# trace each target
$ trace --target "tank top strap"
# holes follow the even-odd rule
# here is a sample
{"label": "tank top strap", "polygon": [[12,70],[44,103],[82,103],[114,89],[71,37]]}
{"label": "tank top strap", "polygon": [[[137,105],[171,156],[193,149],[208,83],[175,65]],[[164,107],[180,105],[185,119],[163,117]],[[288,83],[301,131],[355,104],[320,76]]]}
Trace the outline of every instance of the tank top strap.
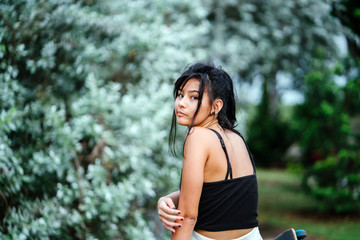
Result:
{"label": "tank top strap", "polygon": [[245,139],[241,133],[236,130],[231,130],[235,133],[241,137],[245,145],[251,161],[253,168],[254,173],[256,173],[255,163],[254,162],[253,157],[247,144],[245,140]]}
{"label": "tank top strap", "polygon": [[225,180],[227,180],[230,174],[230,179],[233,179],[232,170],[228,154],[225,144],[222,137],[221,136],[216,130],[210,128],[208,128],[216,134],[219,139],[223,150],[224,150],[227,162],[227,174],[226,172]]}

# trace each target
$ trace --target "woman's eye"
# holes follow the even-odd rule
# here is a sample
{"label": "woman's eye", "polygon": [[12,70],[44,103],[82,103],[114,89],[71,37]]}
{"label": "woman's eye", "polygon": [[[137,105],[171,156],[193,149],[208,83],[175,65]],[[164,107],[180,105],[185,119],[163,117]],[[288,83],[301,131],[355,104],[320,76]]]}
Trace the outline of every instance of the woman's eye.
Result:
{"label": "woman's eye", "polygon": [[177,96],[181,98],[183,97],[183,94],[178,93]]}
{"label": "woman's eye", "polygon": [[196,96],[192,96],[191,99],[196,100],[198,100],[198,97]]}

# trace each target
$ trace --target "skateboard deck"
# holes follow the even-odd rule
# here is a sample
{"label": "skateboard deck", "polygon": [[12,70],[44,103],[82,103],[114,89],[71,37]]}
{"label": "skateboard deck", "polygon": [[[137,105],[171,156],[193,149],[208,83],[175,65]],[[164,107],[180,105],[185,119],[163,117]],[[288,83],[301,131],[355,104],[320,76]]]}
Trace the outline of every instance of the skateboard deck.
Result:
{"label": "skateboard deck", "polygon": [[278,235],[274,240],[299,240],[304,239],[307,235],[305,231],[301,229],[296,231],[292,228],[291,228],[287,230]]}

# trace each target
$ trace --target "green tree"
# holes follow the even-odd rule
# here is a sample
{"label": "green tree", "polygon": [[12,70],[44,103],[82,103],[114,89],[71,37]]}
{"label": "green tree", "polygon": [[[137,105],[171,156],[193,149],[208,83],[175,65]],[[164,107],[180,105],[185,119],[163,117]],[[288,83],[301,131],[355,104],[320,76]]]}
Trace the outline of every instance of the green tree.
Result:
{"label": "green tree", "polygon": [[343,111],[343,90],[336,84],[335,79],[336,76],[334,70],[329,69],[321,55],[322,51],[319,51],[320,56],[314,60],[314,68],[305,78],[304,103],[296,107],[294,118],[298,120],[293,122],[299,138],[299,143],[303,151],[304,165],[308,166],[314,163],[318,160],[323,159],[331,153],[336,153],[341,149],[347,146],[347,137],[350,132],[349,117],[347,113]]}
{"label": "green tree", "polygon": [[[352,127],[351,114],[345,106],[347,105],[345,94],[349,91],[349,83],[343,87],[338,85],[335,80],[338,74],[342,74],[341,67],[341,63],[332,68],[326,65],[322,58],[317,58],[314,63],[314,70],[309,73],[305,79],[305,102],[297,107],[294,118],[297,119],[295,126],[299,139],[299,143],[303,151],[303,162],[306,167],[304,178],[304,185],[310,194],[320,200],[318,205],[319,211],[330,211],[340,213],[359,213],[359,207],[360,193],[359,189],[360,183],[360,154],[359,150],[360,145],[358,139],[360,129]],[[354,82],[350,79],[350,83]]]}
{"label": "green tree", "polygon": [[293,141],[294,141],[291,126],[287,121],[285,121],[279,113],[275,115],[271,113],[266,80],[263,83],[263,90],[261,102],[259,104],[256,108],[255,116],[250,121],[248,128],[249,129],[248,138],[249,146],[255,157],[256,165],[264,167],[284,167],[286,164],[284,157],[284,153]]}
{"label": "green tree", "polygon": [[337,47],[334,41],[334,36],[342,32],[341,26],[331,14],[331,1],[318,1],[314,0],[296,1],[285,1],[277,0],[269,1],[263,0],[251,1],[211,1],[212,13],[209,17],[214,26],[211,32],[213,40],[210,45],[216,60],[229,66],[238,72],[240,79],[250,82],[260,75],[267,83],[267,89],[271,113],[276,114],[281,96],[277,85],[277,73],[285,73],[293,80],[291,88],[298,89],[302,86],[304,77],[311,67],[313,57],[319,44],[326,50],[323,56],[327,59],[336,59],[338,55]]}
{"label": "green tree", "polygon": [[[360,94],[360,80],[359,76],[360,62],[360,46],[359,42],[360,36],[360,6],[359,1],[347,0],[333,2],[332,13],[340,20],[343,25],[349,51],[348,57],[338,63],[333,69],[326,65],[323,59],[318,59],[313,71],[306,76],[306,99],[304,104],[298,108],[297,115],[301,120],[299,126],[308,127],[301,136],[301,141],[305,154],[305,161],[312,163],[306,172],[304,179],[304,183],[309,193],[319,199],[319,209],[323,211],[331,211],[343,213],[359,213],[360,187],[360,128],[359,124]],[[334,82],[336,75],[345,80],[344,86],[340,86]]]}

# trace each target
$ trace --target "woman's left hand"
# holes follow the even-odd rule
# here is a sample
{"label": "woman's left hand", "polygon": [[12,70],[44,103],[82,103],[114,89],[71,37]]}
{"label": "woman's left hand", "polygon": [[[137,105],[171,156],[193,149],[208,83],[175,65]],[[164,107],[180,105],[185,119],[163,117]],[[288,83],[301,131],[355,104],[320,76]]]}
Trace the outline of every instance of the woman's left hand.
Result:
{"label": "woman's left hand", "polygon": [[159,217],[165,227],[165,228],[174,233],[175,233],[175,231],[174,227],[181,227],[181,224],[174,222],[175,221],[183,221],[183,217],[177,215],[181,214],[181,212],[175,208],[175,205],[173,201],[170,197],[161,197],[158,201],[158,205],[157,205]]}

